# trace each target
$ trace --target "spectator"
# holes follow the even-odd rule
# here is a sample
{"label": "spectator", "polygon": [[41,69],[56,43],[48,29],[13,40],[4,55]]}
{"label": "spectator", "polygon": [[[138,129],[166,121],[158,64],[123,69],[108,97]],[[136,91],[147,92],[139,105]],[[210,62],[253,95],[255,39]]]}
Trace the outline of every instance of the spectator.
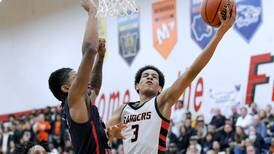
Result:
{"label": "spectator", "polygon": [[181,153],[185,153],[187,149],[187,148],[189,145],[190,137],[188,133],[187,132],[187,128],[186,130],[185,126],[182,125],[180,128],[180,135],[177,139],[176,141],[178,149],[180,150],[177,150]]}
{"label": "spectator", "polygon": [[248,135],[250,140],[253,144],[253,145],[256,149],[256,151],[260,152],[264,151],[262,150],[266,148],[264,140],[261,135],[257,133],[256,128],[252,126],[252,127],[249,128],[249,132]]}
{"label": "spectator", "polygon": [[184,125],[187,131],[188,136],[192,136],[196,135],[196,131],[195,130],[192,126],[192,124],[191,119],[187,118],[185,121]]}
{"label": "spectator", "polygon": [[214,150],[211,150],[207,151],[207,153],[205,154],[216,154]]}
{"label": "spectator", "polygon": [[189,147],[191,147],[191,145],[195,146],[195,150],[196,148],[200,154],[200,151],[201,153],[202,147],[198,142],[198,138],[199,140],[198,136],[191,136],[190,138],[190,142]]}
{"label": "spectator", "polygon": [[179,154],[178,149],[176,143],[171,142],[168,146],[168,149],[166,153],[169,154]]}
{"label": "spectator", "polygon": [[15,146],[16,148],[14,140],[10,140],[8,143],[8,149],[7,154],[13,154],[15,151]]}
{"label": "spectator", "polygon": [[171,130],[173,134],[174,134],[178,137],[180,133],[179,131],[180,127],[180,126],[183,122],[185,119],[185,109],[183,107],[183,101],[179,100],[178,101],[177,106],[178,108],[172,112],[171,117],[171,124],[172,126]]}
{"label": "spectator", "polygon": [[216,108],[215,113],[215,114],[212,118],[211,122],[210,123],[211,125],[215,125],[216,129],[219,130],[223,129],[224,123],[225,125],[225,120],[226,120],[225,116],[221,114],[221,110],[218,108]]}
{"label": "spectator", "polygon": [[205,125],[204,116],[202,115],[198,115],[196,119],[196,132],[199,139],[201,139],[205,137],[207,133],[208,129],[206,123]]}
{"label": "spectator", "polygon": [[271,114],[272,112],[272,105],[271,104],[267,104],[265,108],[266,114],[268,118]]}
{"label": "spectator", "polygon": [[221,146],[219,142],[217,141],[213,141],[213,145],[212,150],[217,154],[220,152],[221,152]]}
{"label": "spectator", "polygon": [[47,154],[45,153],[49,152],[49,150],[47,146],[47,144],[42,143],[40,144],[32,142],[28,142],[28,143],[21,144],[20,146],[16,147],[16,149],[14,151],[15,154]]}
{"label": "spectator", "polygon": [[237,120],[240,115],[238,113],[237,108],[234,104],[231,108],[231,114],[230,118],[232,121],[232,125],[234,129],[232,130],[235,130],[235,128]]}
{"label": "spectator", "polygon": [[170,118],[173,125],[177,125],[181,123],[185,120],[186,116],[185,118],[185,109],[183,107],[183,102],[182,100],[178,100],[177,106],[178,108],[172,112],[171,116]]}
{"label": "spectator", "polygon": [[253,125],[256,129],[258,134],[260,134],[264,139],[266,136],[267,130],[265,124],[266,123],[263,123],[260,119],[258,115],[254,115],[253,120]]}
{"label": "spectator", "polygon": [[220,135],[221,131],[217,132],[216,129],[215,125],[213,125],[209,124],[208,127],[208,133],[211,133],[213,136],[213,140],[218,140],[219,142],[220,138]]}
{"label": "spectator", "polygon": [[237,119],[236,126],[239,126],[245,129],[246,133],[248,131],[248,127],[252,125],[252,116],[247,113],[247,109],[246,107],[242,107],[241,110],[241,116]]}
{"label": "spectator", "polygon": [[232,131],[232,126],[230,124],[226,124],[224,127],[224,129],[221,134],[220,136],[220,140],[221,150],[223,150],[223,151],[227,148],[229,148],[231,142],[232,142],[234,134]]}
{"label": "spectator", "polygon": [[240,127],[236,127],[236,131],[233,138],[231,144],[230,142],[230,147],[232,147],[232,152],[233,150],[234,154],[242,154],[244,152],[245,140],[248,137],[245,134],[244,129]]}
{"label": "spectator", "polygon": [[189,145],[189,146],[187,150],[186,154],[199,154],[199,151],[195,145]]}
{"label": "spectator", "polygon": [[203,139],[202,148],[202,153],[205,154],[211,149],[212,149],[213,143],[213,134],[211,133],[207,133],[207,134],[204,140]]}
{"label": "spectator", "polygon": [[36,132],[37,136],[37,141],[41,142],[43,141],[47,142],[49,137],[49,133],[48,133],[51,128],[51,126],[49,122],[44,120],[46,119],[45,118],[43,114],[41,113],[38,118],[38,120],[34,125],[34,131]]}
{"label": "spectator", "polygon": [[246,154],[257,154],[259,153],[255,151],[257,150],[253,147],[255,146],[249,145],[251,146],[247,146],[246,149]]}
{"label": "spectator", "polygon": [[250,114],[254,116],[254,115],[258,114],[258,107],[256,103],[254,101],[251,105]]}

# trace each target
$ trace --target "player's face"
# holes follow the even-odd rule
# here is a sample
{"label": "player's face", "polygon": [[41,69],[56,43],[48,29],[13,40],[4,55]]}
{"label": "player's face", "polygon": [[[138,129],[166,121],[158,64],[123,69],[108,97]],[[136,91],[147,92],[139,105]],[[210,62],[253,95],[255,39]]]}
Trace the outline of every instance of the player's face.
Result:
{"label": "player's face", "polygon": [[157,95],[162,89],[159,84],[159,76],[157,72],[153,70],[149,69],[147,70],[146,70],[142,73],[141,78],[139,82],[136,86],[136,89],[140,92],[138,93],[143,93],[149,95]]}
{"label": "player's face", "polygon": [[29,150],[29,154],[46,154],[47,153],[45,149],[41,146],[40,145],[36,145],[34,146]]}

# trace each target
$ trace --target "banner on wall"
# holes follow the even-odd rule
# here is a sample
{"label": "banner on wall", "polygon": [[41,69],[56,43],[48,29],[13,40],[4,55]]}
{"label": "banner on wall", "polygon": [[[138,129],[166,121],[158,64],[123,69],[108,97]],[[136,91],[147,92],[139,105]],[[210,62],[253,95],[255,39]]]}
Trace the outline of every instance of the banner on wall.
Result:
{"label": "banner on wall", "polygon": [[262,7],[261,0],[237,0],[237,18],[234,25],[235,28],[244,39],[248,42],[250,41],[261,24],[262,22],[262,13],[263,9]]}
{"label": "banner on wall", "polygon": [[106,37],[107,32],[106,23],[106,18],[98,18],[97,22],[97,26],[99,38],[106,39],[107,35]]}
{"label": "banner on wall", "polygon": [[160,54],[164,59],[167,59],[172,50],[177,42],[177,29],[176,8],[176,0],[167,0],[169,1],[164,1],[153,3],[152,9],[153,13],[153,23],[152,27],[153,31],[153,43],[155,48]]}
{"label": "banner on wall", "polygon": [[200,14],[200,6],[202,2],[202,0],[191,0],[191,10],[190,8],[191,14],[191,27],[190,25],[191,31],[191,37],[194,41],[194,42],[198,44],[201,49],[205,48],[210,41],[214,35],[216,30],[212,27],[206,24],[203,20]]}
{"label": "banner on wall", "polygon": [[119,44],[119,53],[121,57],[125,60],[128,65],[131,65],[138,53],[140,49],[140,39],[139,20],[139,14],[133,14],[135,15],[127,16],[123,16],[118,18],[118,33],[119,40],[118,38]]}
{"label": "banner on wall", "polygon": [[240,104],[241,100],[240,94],[241,90],[241,85],[235,85],[234,87],[224,90],[223,91],[210,88],[209,91],[209,98],[212,103],[219,104],[226,104],[228,103],[230,105]]}

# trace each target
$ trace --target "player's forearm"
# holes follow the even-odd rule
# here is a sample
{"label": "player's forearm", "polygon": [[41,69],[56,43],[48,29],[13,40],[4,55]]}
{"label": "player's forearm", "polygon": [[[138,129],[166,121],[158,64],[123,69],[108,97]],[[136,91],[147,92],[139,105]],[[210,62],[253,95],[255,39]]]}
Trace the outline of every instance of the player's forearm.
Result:
{"label": "player's forearm", "polygon": [[82,48],[83,56],[85,52],[91,49],[92,49],[96,51],[98,46],[98,38],[97,25],[97,21],[95,17],[95,15],[91,14],[89,14],[89,17],[87,23],[85,32],[83,41]]}
{"label": "player's forearm", "polygon": [[170,103],[175,103],[184,91],[186,87],[190,84],[206,65],[209,62],[213,55],[217,46],[220,41],[222,37],[222,35],[215,35],[215,36],[211,42],[207,47],[196,59],[189,69],[185,71],[185,73],[180,76],[171,87],[167,89],[166,96],[164,97],[167,101],[168,99]]}
{"label": "player's forearm", "polygon": [[194,62],[189,69],[191,73],[194,78],[193,79],[197,76],[200,71],[206,66],[212,57],[214,53],[216,50],[216,48],[223,36],[222,34],[216,33],[216,34],[212,40],[200,55],[196,58]]}
{"label": "player's forearm", "polygon": [[91,76],[90,82],[91,88],[95,90],[96,95],[98,95],[100,91],[102,83],[102,72],[103,66],[104,56],[102,56],[98,54],[96,60],[95,65],[92,71]]}

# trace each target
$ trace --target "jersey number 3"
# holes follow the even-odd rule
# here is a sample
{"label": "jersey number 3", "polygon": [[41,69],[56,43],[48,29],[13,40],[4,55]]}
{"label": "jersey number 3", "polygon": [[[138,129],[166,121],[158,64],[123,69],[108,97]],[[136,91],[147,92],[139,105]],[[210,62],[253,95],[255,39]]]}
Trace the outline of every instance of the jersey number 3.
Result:
{"label": "jersey number 3", "polygon": [[138,135],[139,125],[132,125],[133,133],[134,136],[131,140],[131,142],[133,142],[137,141],[138,137]]}

